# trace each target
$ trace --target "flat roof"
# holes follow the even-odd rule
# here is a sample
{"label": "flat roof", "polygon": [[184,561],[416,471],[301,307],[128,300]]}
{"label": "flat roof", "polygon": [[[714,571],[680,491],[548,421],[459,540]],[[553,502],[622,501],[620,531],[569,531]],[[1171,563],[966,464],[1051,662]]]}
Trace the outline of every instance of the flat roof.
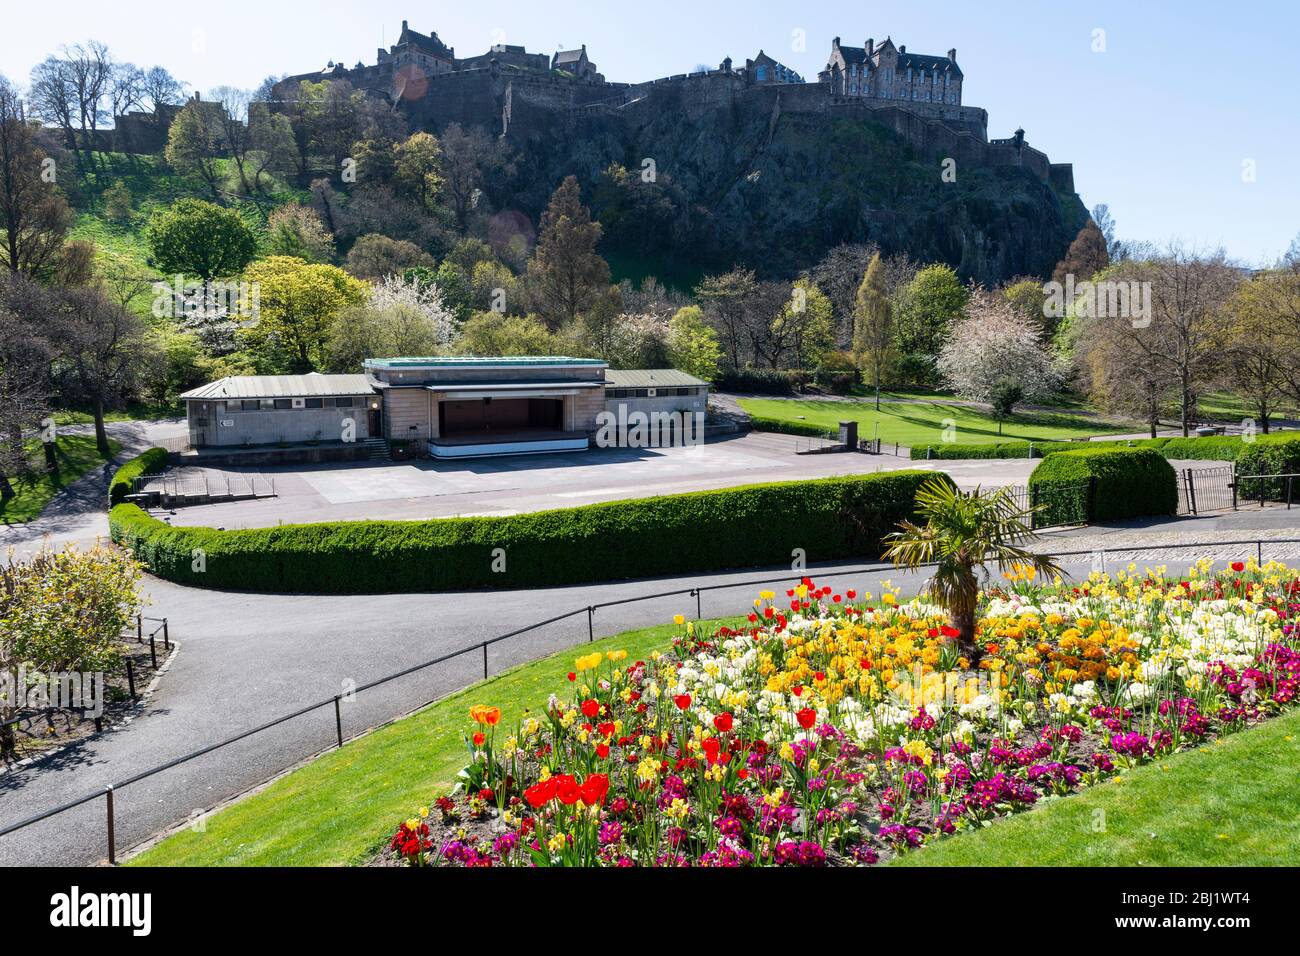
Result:
{"label": "flat roof", "polygon": [[632,370],[619,370],[609,369],[606,374],[606,385],[610,388],[698,387],[707,386],[708,383],[687,373],[674,369]]}
{"label": "flat roof", "polygon": [[329,374],[311,373],[306,375],[260,376],[245,376],[227,377],[183,393],[180,398],[186,400],[203,400],[356,396],[374,394],[374,389],[365,374]]}
{"label": "flat roof", "polygon": [[376,359],[367,359],[364,364],[368,368],[390,369],[395,368],[459,368],[589,366],[597,367],[607,365],[603,360],[560,356],[498,356],[494,357],[472,356],[437,356],[433,357],[407,357]]}

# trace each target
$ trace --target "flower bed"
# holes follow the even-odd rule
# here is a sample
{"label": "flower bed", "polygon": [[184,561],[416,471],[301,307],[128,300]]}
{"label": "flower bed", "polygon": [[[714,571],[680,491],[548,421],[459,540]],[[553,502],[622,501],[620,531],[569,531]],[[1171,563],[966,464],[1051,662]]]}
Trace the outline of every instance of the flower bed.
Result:
{"label": "flower bed", "polygon": [[959,657],[940,609],[919,601],[900,604],[894,594],[837,593],[808,581],[781,597],[764,591],[744,629],[701,633],[685,621],[670,653],[634,662],[618,652],[581,657],[546,710],[505,731],[495,707],[472,708],[468,763],[455,790],[397,826],[387,857],[416,865],[725,866],[807,866],[873,864],[943,837],[1078,791],[1122,771],[1248,727],[1293,705],[1300,680],[1300,638],[1293,623],[1300,608],[1300,572],[1278,565],[1235,564],[1216,573],[1206,561],[1185,579],[1170,579],[1159,569],[1042,586],[1020,572],[984,596],[977,637],[984,653],[978,662]]}

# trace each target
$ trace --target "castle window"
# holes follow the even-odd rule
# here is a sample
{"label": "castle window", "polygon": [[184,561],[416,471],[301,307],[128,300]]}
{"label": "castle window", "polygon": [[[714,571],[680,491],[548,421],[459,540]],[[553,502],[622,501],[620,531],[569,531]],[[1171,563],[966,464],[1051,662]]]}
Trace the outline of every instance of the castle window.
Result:
{"label": "castle window", "polygon": [[759,82],[765,82],[767,79],[767,68],[764,66],[758,66],[756,69],[756,80]]}
{"label": "castle window", "polygon": [[856,81],[850,82],[850,87],[849,92],[852,94],[857,94],[858,90],[858,85]]}

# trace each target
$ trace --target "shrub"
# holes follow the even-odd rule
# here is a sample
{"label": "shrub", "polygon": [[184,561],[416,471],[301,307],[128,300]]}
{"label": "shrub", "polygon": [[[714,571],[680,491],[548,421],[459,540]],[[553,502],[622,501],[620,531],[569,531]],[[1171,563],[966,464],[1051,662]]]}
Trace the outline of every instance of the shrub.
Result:
{"label": "shrub", "polygon": [[977,444],[951,443],[929,446],[912,447],[910,454],[911,460],[926,460],[927,456],[935,460],[1012,459],[1041,458],[1054,451],[1081,447],[1079,443],[1045,441],[1041,442],[1014,441],[999,443]]}
{"label": "shrub", "polygon": [[836,430],[830,427],[809,422],[794,421],[762,416],[751,416],[751,423],[754,430],[762,432],[772,432],[793,435],[820,437]]}
{"label": "shrub", "polygon": [[[130,504],[117,505],[109,515],[113,541],[130,549],[156,575],[182,584],[270,592],[333,593],[419,592],[488,587],[533,587],[788,563],[793,548],[803,548],[812,561],[879,556],[881,538],[901,520],[913,517],[915,492],[931,472],[897,472],[873,475],[771,484],[592,505],[579,508],[513,516],[442,519],[420,522],[351,522],[226,531],[168,526]],[[497,549],[504,549],[505,571],[493,571]]]}
{"label": "shrub", "polygon": [[[1255,442],[1248,444],[1243,443],[1240,453],[1236,460],[1236,474],[1248,479],[1254,476],[1300,474],[1300,436],[1259,436]],[[1244,480],[1240,482],[1239,493],[1242,498],[1258,500],[1262,494],[1270,500],[1282,500],[1287,494],[1286,479],[1275,479],[1270,481]],[[1292,494],[1300,492],[1300,481],[1295,481]]]}
{"label": "shrub", "polygon": [[739,369],[728,369],[720,371],[714,382],[715,389],[720,391],[787,396],[793,394],[798,381],[792,374],[779,371],[755,368],[747,366]]}
{"label": "shrub", "polygon": [[1088,449],[1049,454],[1035,469],[1029,480],[1031,501],[1045,506],[1037,524],[1047,526],[1176,514],[1178,501],[1177,478],[1172,466],[1154,449]]}
{"label": "shrub", "polygon": [[109,496],[110,506],[122,503],[127,495],[132,493],[134,480],[141,476],[161,473],[167,462],[168,452],[161,448],[152,448],[122,465],[115,474],[110,485]]}

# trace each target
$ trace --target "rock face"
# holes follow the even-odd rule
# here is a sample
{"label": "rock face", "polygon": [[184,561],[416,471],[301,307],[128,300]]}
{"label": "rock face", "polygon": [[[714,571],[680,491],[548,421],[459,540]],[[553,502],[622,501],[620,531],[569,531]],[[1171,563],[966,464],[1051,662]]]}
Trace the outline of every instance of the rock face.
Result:
{"label": "rock face", "polygon": [[[874,241],[886,251],[951,264],[965,278],[994,283],[1020,275],[1048,277],[1087,218],[1068,165],[1055,165],[1022,140],[986,141],[983,111],[963,108],[958,115],[929,117],[901,108],[880,109],[830,95],[825,85],[811,84],[747,89],[705,77],[627,88],[612,99],[593,99],[601,87],[566,86],[487,72],[432,84],[420,101],[401,104],[415,124],[437,131],[454,121],[503,133],[522,156],[510,196],[498,197],[535,218],[562,177],[575,173],[606,229],[606,253],[660,261],[665,273],[722,269],[744,263],[771,277],[789,276],[840,243]],[[611,165],[622,166],[627,174],[608,175]]]}

